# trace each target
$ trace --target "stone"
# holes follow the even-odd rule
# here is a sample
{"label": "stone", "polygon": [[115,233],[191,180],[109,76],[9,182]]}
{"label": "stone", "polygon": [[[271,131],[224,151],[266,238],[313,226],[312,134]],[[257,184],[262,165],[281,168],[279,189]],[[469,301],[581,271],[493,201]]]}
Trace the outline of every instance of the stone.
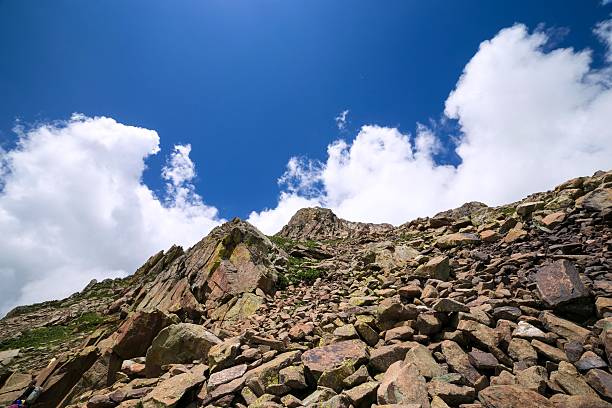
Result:
{"label": "stone", "polygon": [[473,349],[468,355],[469,362],[476,368],[480,370],[489,370],[494,369],[500,364],[496,358],[493,354],[476,349]]}
{"label": "stone", "polygon": [[478,398],[485,408],[554,408],[554,406],[548,399],[534,391],[515,385],[494,385],[486,388],[478,393]]}
{"label": "stone", "polygon": [[317,378],[325,371],[335,368],[338,365],[348,360],[352,361],[355,365],[368,361],[368,353],[366,344],[359,340],[347,340],[325,346],[311,349],[303,353],[301,357],[303,365]]}
{"label": "stone", "polygon": [[8,350],[0,351],[0,366],[9,366],[13,359],[17,357],[20,353],[20,349],[12,349]]}
{"label": "stone", "polygon": [[206,360],[208,356],[208,352],[213,345],[222,343],[222,341],[202,326],[188,323],[180,323],[166,327],[159,333],[146,353],[146,370],[148,376],[158,376],[161,372],[161,366],[172,363],[191,363],[192,361],[201,359]]}
{"label": "stone", "polygon": [[524,387],[540,393],[544,393],[547,387],[548,373],[545,368],[540,366],[535,365],[520,371],[516,372],[516,380],[518,384]]}
{"label": "stone", "polygon": [[532,202],[524,202],[520,204],[516,207],[516,213],[520,216],[524,218],[526,218],[530,216],[536,209],[540,209],[544,208],[544,202],[540,201],[536,201]]}
{"label": "stone", "polygon": [[437,239],[436,246],[443,249],[455,247],[460,246],[472,245],[480,243],[480,239],[477,235],[470,233],[452,233],[454,234],[445,235]]}
{"label": "stone", "polygon": [[117,330],[114,338],[113,351],[123,359],[129,359],[145,355],[150,345],[161,330],[173,322],[165,313],[157,310],[151,312],[137,311],[129,315]]}
{"label": "stone", "polygon": [[528,236],[528,232],[523,229],[515,228],[511,228],[503,238],[503,242],[509,244],[522,240]]}
{"label": "stone", "polygon": [[201,375],[197,375],[191,372],[187,372],[169,378],[163,381],[158,385],[142,400],[142,408],[174,407],[186,392],[193,389],[205,381],[205,377]]}
{"label": "stone", "polygon": [[218,387],[219,385],[227,383],[238,378],[242,376],[246,373],[247,369],[247,364],[240,364],[211,374],[207,381],[207,386],[209,390]]}
{"label": "stone", "polygon": [[490,243],[494,242],[498,240],[500,236],[499,235],[496,231],[490,230],[485,230],[481,232],[480,233],[480,237],[482,241],[486,243]]}
{"label": "stone", "polygon": [[379,328],[384,329],[392,328],[396,322],[408,320],[415,318],[417,314],[416,311],[404,306],[399,297],[385,298],[380,302],[376,310],[376,323]]}
{"label": "stone", "polygon": [[449,259],[447,256],[438,256],[433,258],[424,264],[419,266],[414,272],[414,276],[436,279],[444,281],[448,280],[450,276],[450,272]]}
{"label": "stone", "polygon": [[565,219],[565,213],[561,211],[557,212],[556,212],[546,215],[543,219],[542,217],[541,223],[548,228],[554,228],[562,223]]}
{"label": "stone", "polygon": [[426,335],[431,335],[437,333],[441,330],[442,326],[442,321],[433,313],[422,313],[418,315],[415,325],[415,329],[421,334]]}
{"label": "stone", "polygon": [[455,341],[445,340],[441,344],[441,349],[445,359],[450,368],[464,377],[468,384],[477,389],[481,388],[483,384],[484,378],[471,364],[467,355]]}
{"label": "stone", "polygon": [[590,211],[601,212],[608,209],[612,208],[612,188],[601,188],[590,192],[579,198],[576,202],[576,206],[581,207]]}
{"label": "stone", "polygon": [[315,391],[302,400],[302,404],[307,407],[311,406],[318,403],[322,403],[327,401],[333,397],[337,395],[333,390],[325,387],[318,387]]}
{"label": "stone", "polygon": [[591,369],[586,373],[585,379],[590,386],[598,393],[603,397],[609,400],[612,399],[612,375],[606,371],[599,369]]}
{"label": "stone", "polygon": [[369,382],[365,382],[355,387],[348,390],[344,391],[344,393],[349,399],[355,408],[362,408],[371,407],[374,402],[376,402],[377,390],[379,386],[378,382],[371,381]]}
{"label": "stone", "polygon": [[361,339],[366,342],[368,346],[374,346],[378,343],[379,339],[379,334],[367,323],[363,321],[357,321],[354,326]]}
{"label": "stone", "polygon": [[310,323],[304,323],[302,324],[298,324],[293,326],[289,331],[289,337],[293,340],[298,341],[303,339],[307,336],[311,335],[314,331],[314,324]]}
{"label": "stone", "polygon": [[584,328],[567,320],[560,318],[549,312],[542,312],[539,316],[539,320],[543,323],[545,328],[554,333],[571,341],[574,341],[580,343],[585,343],[588,338],[591,334],[590,330]]}
{"label": "stone", "polygon": [[211,372],[222,370],[231,366],[238,355],[240,351],[241,341],[239,337],[234,337],[227,339],[220,343],[212,345],[209,349],[208,354],[208,364]]}
{"label": "stone", "polygon": [[438,397],[451,406],[456,406],[460,404],[464,404],[473,402],[477,396],[474,388],[466,386],[461,386],[446,382],[433,379],[427,386],[429,395],[433,397]]}
{"label": "stone", "polygon": [[535,277],[536,286],[541,299],[549,308],[557,308],[578,302],[588,301],[590,297],[590,292],[583,283],[580,278],[578,271],[570,261],[562,259],[545,266],[538,268]]}
{"label": "stone", "polygon": [[549,345],[538,340],[532,340],[531,345],[533,346],[537,353],[543,355],[545,358],[557,363],[563,361],[567,361],[567,357],[563,351],[555,347]]}
{"label": "stone", "polygon": [[347,377],[343,380],[343,384],[345,389],[349,389],[366,382],[371,380],[367,367],[364,365],[357,369],[354,373]]}
{"label": "stone", "polygon": [[384,404],[421,404],[421,408],[429,408],[430,406],[425,378],[418,374],[418,370],[414,365],[406,364],[402,361],[397,361],[388,368],[383,377],[377,392],[377,402],[379,405]]}
{"label": "stone", "polygon": [[304,372],[304,367],[300,365],[301,366],[289,366],[284,368],[279,371],[279,377],[280,383],[284,384],[294,390],[302,390],[308,387],[305,377]]}
{"label": "stone", "polygon": [[333,335],[339,338],[346,339],[350,339],[359,337],[358,336],[358,334],[353,324],[346,324],[335,329],[333,333]]}
{"label": "stone", "polygon": [[370,356],[369,365],[374,372],[385,372],[395,362],[403,360],[409,350],[417,345],[419,343],[411,342],[405,342],[379,347],[370,351]]}
{"label": "stone", "polygon": [[317,385],[333,389],[336,392],[341,392],[344,386],[344,380],[355,372],[355,365],[354,361],[349,359],[342,362],[336,365],[332,368],[327,369],[319,376]]}
{"label": "stone", "polygon": [[385,332],[385,342],[389,342],[393,340],[399,340],[403,341],[412,339],[414,334],[414,330],[409,326],[401,326],[394,328],[390,329]]}
{"label": "stone", "polygon": [[419,344],[407,351],[404,361],[408,364],[414,365],[422,376],[429,379],[446,374],[445,370],[436,362],[428,348],[420,344]]}
{"label": "stone", "polygon": [[591,351],[586,351],[576,363],[575,361],[575,367],[580,371],[587,371],[591,369],[602,368],[607,368],[608,364],[600,357],[596,354]]}
{"label": "stone", "polygon": [[612,298],[599,296],[596,300],[595,305],[598,317],[605,317],[607,313],[608,314],[612,313]]}
{"label": "stone", "polygon": [[612,408],[612,404],[592,395],[576,395],[572,396],[563,394],[554,394],[550,399],[551,402],[553,402],[555,408]]}
{"label": "stone", "polygon": [[502,307],[497,307],[493,309],[492,314],[495,319],[500,320],[500,319],[512,321],[517,321],[521,317],[522,313],[520,309],[516,307],[510,306],[500,306]]}
{"label": "stone", "polygon": [[512,332],[512,337],[516,337],[524,339],[536,339],[541,341],[547,339],[546,335],[543,331],[528,323],[524,321],[518,322],[518,324],[516,329]]}
{"label": "stone", "polygon": [[574,395],[596,395],[595,391],[587,383],[579,374],[574,366],[570,363],[561,360],[557,371],[553,371],[550,376],[550,380],[560,386],[567,394]]}
{"label": "stone", "polygon": [[471,310],[465,305],[455,300],[448,298],[442,298],[435,303],[432,308],[436,311],[439,312],[451,313],[452,312],[468,312]]}

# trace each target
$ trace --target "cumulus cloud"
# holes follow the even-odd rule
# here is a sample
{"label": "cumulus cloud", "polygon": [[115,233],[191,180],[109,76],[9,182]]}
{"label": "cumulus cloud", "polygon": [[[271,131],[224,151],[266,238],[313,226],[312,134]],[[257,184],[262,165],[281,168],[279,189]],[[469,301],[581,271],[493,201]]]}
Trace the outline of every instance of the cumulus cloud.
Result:
{"label": "cumulus cloud", "polygon": [[121,124],[110,118],[74,115],[69,121],[39,126],[27,131],[17,129],[19,139],[15,148],[7,151],[0,150],[0,231],[4,232],[0,245],[0,315],[15,305],[61,297],[81,289],[91,279],[123,276],[134,271],[148,256],[175,243],[187,246],[192,245],[221,221],[215,208],[205,205],[191,183],[196,174],[195,167],[189,158],[190,146],[177,145],[163,170],[163,178],[168,182],[166,197],[159,199],[142,181],[146,158],[159,152],[159,135],[154,131]]}
{"label": "cumulus cloud", "polygon": [[[492,205],[514,201],[531,192],[545,190],[569,178],[609,168],[612,163],[612,128],[608,125],[612,107],[611,74],[609,65],[597,70],[591,67],[592,59],[590,50],[578,51],[571,48],[550,48],[547,34],[538,30],[531,34],[523,24],[501,30],[492,40],[484,41],[467,65],[445,104],[445,117],[457,121],[461,133],[454,139],[421,125],[417,126],[415,134],[406,134],[395,128],[364,125],[352,141],[339,140],[327,146],[327,161],[319,162],[303,158],[292,158],[281,181],[291,180],[280,197],[278,207],[251,215],[251,221],[268,233],[277,232],[289,218],[288,203],[304,198],[328,207],[344,218],[360,221],[400,223],[476,200]],[[456,167],[435,160],[441,148],[449,148],[448,139],[455,142],[450,146],[462,161]],[[611,21],[598,24],[595,33],[608,42]],[[257,224],[263,217],[267,223]]]}
{"label": "cumulus cloud", "polygon": [[347,109],[348,110],[343,110],[335,119],[336,125],[339,130],[344,130],[346,127],[348,119],[349,110]]}

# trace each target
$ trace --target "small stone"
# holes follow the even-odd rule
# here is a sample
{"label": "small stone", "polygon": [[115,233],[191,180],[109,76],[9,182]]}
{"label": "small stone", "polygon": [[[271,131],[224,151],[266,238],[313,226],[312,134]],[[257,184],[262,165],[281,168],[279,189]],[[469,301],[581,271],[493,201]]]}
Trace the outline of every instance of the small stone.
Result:
{"label": "small stone", "polygon": [[476,393],[474,388],[466,386],[460,386],[445,382],[436,380],[432,380],[427,387],[429,395],[441,398],[446,403],[452,406],[473,402],[476,397]]}
{"label": "small stone", "polygon": [[418,344],[407,352],[404,361],[408,364],[412,364],[418,368],[419,374],[426,378],[434,378],[446,374],[445,370],[436,362],[428,348],[420,344]]}
{"label": "small stone", "polygon": [[298,390],[306,389],[308,386],[305,378],[303,366],[289,366],[284,368],[279,371],[279,380],[281,384],[284,384],[291,388],[291,389]]}
{"label": "small stone", "polygon": [[504,306],[500,307],[494,308],[492,313],[496,320],[500,320],[500,319],[512,321],[516,321],[520,318],[522,314],[520,309],[516,307],[508,306]]}
{"label": "small stone", "polygon": [[576,368],[581,371],[587,371],[591,369],[600,368],[607,368],[608,364],[596,354],[591,351],[586,351],[581,357],[575,364]]}
{"label": "small stone", "polygon": [[585,378],[588,384],[603,397],[607,399],[612,399],[612,375],[609,373],[600,369],[593,369],[586,373]]}

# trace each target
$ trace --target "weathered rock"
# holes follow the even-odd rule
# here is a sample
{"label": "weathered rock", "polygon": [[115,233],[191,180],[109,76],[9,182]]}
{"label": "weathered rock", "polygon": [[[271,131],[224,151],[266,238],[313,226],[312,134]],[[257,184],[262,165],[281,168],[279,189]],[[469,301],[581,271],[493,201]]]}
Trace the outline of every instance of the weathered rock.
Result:
{"label": "weathered rock", "polygon": [[242,364],[240,365],[234,366],[214,373],[210,375],[207,382],[207,386],[209,389],[213,389],[221,385],[229,382],[244,375],[247,370],[247,364]]}
{"label": "weathered rock", "polygon": [[304,367],[300,365],[301,366],[289,366],[284,368],[279,371],[279,379],[281,383],[286,385],[292,389],[297,390],[301,390],[306,389],[308,385],[305,378],[304,371]]}
{"label": "weathered rock", "polygon": [[477,244],[480,242],[480,238],[477,235],[469,233],[452,233],[454,234],[445,235],[439,238],[436,242],[436,246],[443,248],[449,248],[457,246],[463,246]]}
{"label": "weathered rock", "polygon": [[455,300],[447,298],[442,298],[433,305],[433,309],[438,312],[443,312],[447,313],[456,312],[468,312],[471,310],[467,306]]}
{"label": "weathered rock", "polygon": [[573,306],[585,303],[588,305],[590,301],[590,292],[583,283],[580,278],[578,271],[570,261],[566,260],[560,260],[539,268],[535,276],[535,280],[539,295],[546,305],[552,308],[560,308],[563,310],[567,310]]}
{"label": "weathered rock", "polygon": [[230,367],[234,362],[240,351],[241,341],[240,337],[231,337],[233,338],[227,339],[220,343],[214,344],[209,348],[208,355],[208,363],[211,372],[213,372]]}
{"label": "weathered rock", "polygon": [[188,373],[179,374],[163,381],[158,385],[146,396],[142,402],[143,408],[175,407],[179,400],[188,392],[194,389],[205,381],[205,376],[195,374],[191,372],[186,372]]}
{"label": "weathered rock", "polygon": [[202,326],[186,323],[179,323],[165,328],[155,338],[146,355],[146,371],[149,376],[156,376],[160,374],[162,365],[173,363],[189,363],[195,360],[202,359],[207,360],[210,348],[216,344],[222,344],[221,340]]}
{"label": "weathered rock", "polygon": [[612,404],[604,401],[599,398],[592,395],[577,395],[573,396],[562,394],[554,394],[550,399],[551,402],[553,402],[555,408],[612,408]]}
{"label": "weathered rock", "polygon": [[113,352],[123,359],[129,359],[145,355],[153,340],[163,328],[172,323],[171,319],[164,313],[158,310],[155,310],[150,312],[138,311],[131,314],[117,330],[113,346]]}
{"label": "weathered rock", "polygon": [[371,349],[369,365],[374,372],[385,372],[395,362],[403,360],[410,349],[418,345],[418,343],[412,342],[404,342],[402,343],[394,344],[386,346],[382,346],[372,350]]}
{"label": "weathered rock", "polygon": [[486,388],[479,392],[478,397],[485,408],[554,408],[554,406],[548,399],[534,391],[519,386],[511,385],[495,385]]}
{"label": "weathered rock", "polygon": [[352,404],[357,408],[363,408],[370,407],[376,400],[377,390],[380,385],[376,382],[370,381],[372,382],[366,382],[348,390],[344,391],[344,393],[349,399]]}
{"label": "weathered rock", "polygon": [[446,340],[441,343],[442,352],[447,363],[452,370],[462,375],[470,385],[477,389],[481,389],[485,384],[486,378],[481,375],[471,364],[467,355],[455,341]]}
{"label": "weathered rock", "polygon": [[446,256],[438,256],[433,258],[424,264],[419,266],[414,272],[414,276],[437,279],[440,280],[445,281],[449,279],[450,273],[449,258]]}
{"label": "weathered rock", "polygon": [[608,399],[608,400],[612,399],[612,375],[609,373],[600,369],[592,369],[586,374],[585,378],[588,384],[598,393],[603,397]]}
{"label": "weathered rock", "polygon": [[564,319],[562,319],[549,312],[542,312],[539,316],[539,318],[546,328],[551,331],[562,337],[564,337],[570,341],[574,341],[580,343],[584,343],[591,334],[590,330],[583,328],[576,324]]}
{"label": "weathered rock", "polygon": [[356,365],[368,361],[368,353],[366,344],[359,340],[348,340],[332,344],[327,346],[311,349],[303,353],[301,358],[305,367],[317,378],[325,371],[332,369],[348,360],[352,362]]}
{"label": "weathered rock", "polygon": [[551,373],[550,380],[557,384],[559,386],[567,393],[571,395],[596,395],[596,393],[578,373],[575,367],[569,363],[564,361],[560,361],[558,370]]}
{"label": "weathered rock", "polygon": [[474,388],[466,386],[460,386],[447,382],[434,379],[427,385],[428,393],[433,397],[438,397],[448,404],[454,406],[473,402],[476,397],[476,393]]}
{"label": "weathered rock", "polygon": [[399,361],[392,364],[385,373],[383,377],[377,392],[377,400],[378,404],[412,404],[410,403],[420,404],[424,408],[430,407],[425,379],[418,373],[418,369],[415,366]]}
{"label": "weathered rock", "polygon": [[411,364],[416,367],[420,375],[429,379],[446,374],[442,367],[436,362],[428,348],[420,344],[416,345],[407,352],[404,360],[407,364]]}

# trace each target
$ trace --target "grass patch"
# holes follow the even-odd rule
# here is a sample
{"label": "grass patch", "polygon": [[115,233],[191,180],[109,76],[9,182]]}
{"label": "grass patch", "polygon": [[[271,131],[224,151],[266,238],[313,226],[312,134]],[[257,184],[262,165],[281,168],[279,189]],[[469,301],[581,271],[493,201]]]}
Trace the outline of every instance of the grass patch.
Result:
{"label": "grass patch", "polygon": [[281,290],[292,284],[296,285],[302,282],[309,283],[313,282],[322,275],[322,271],[318,269],[305,266],[306,260],[304,259],[290,256],[287,260],[286,274],[279,274],[278,286]]}
{"label": "grass patch", "polygon": [[291,248],[296,244],[293,240],[276,235],[272,235],[274,236],[269,236],[269,239],[276,245],[286,251],[287,251]]}
{"label": "grass patch", "polygon": [[100,325],[105,322],[104,318],[94,312],[88,312],[83,314],[66,325],[61,325],[45,327],[40,327],[24,331],[19,337],[0,341],[0,351],[18,348],[39,347],[53,345],[62,343],[75,333],[88,333],[92,332]]}

